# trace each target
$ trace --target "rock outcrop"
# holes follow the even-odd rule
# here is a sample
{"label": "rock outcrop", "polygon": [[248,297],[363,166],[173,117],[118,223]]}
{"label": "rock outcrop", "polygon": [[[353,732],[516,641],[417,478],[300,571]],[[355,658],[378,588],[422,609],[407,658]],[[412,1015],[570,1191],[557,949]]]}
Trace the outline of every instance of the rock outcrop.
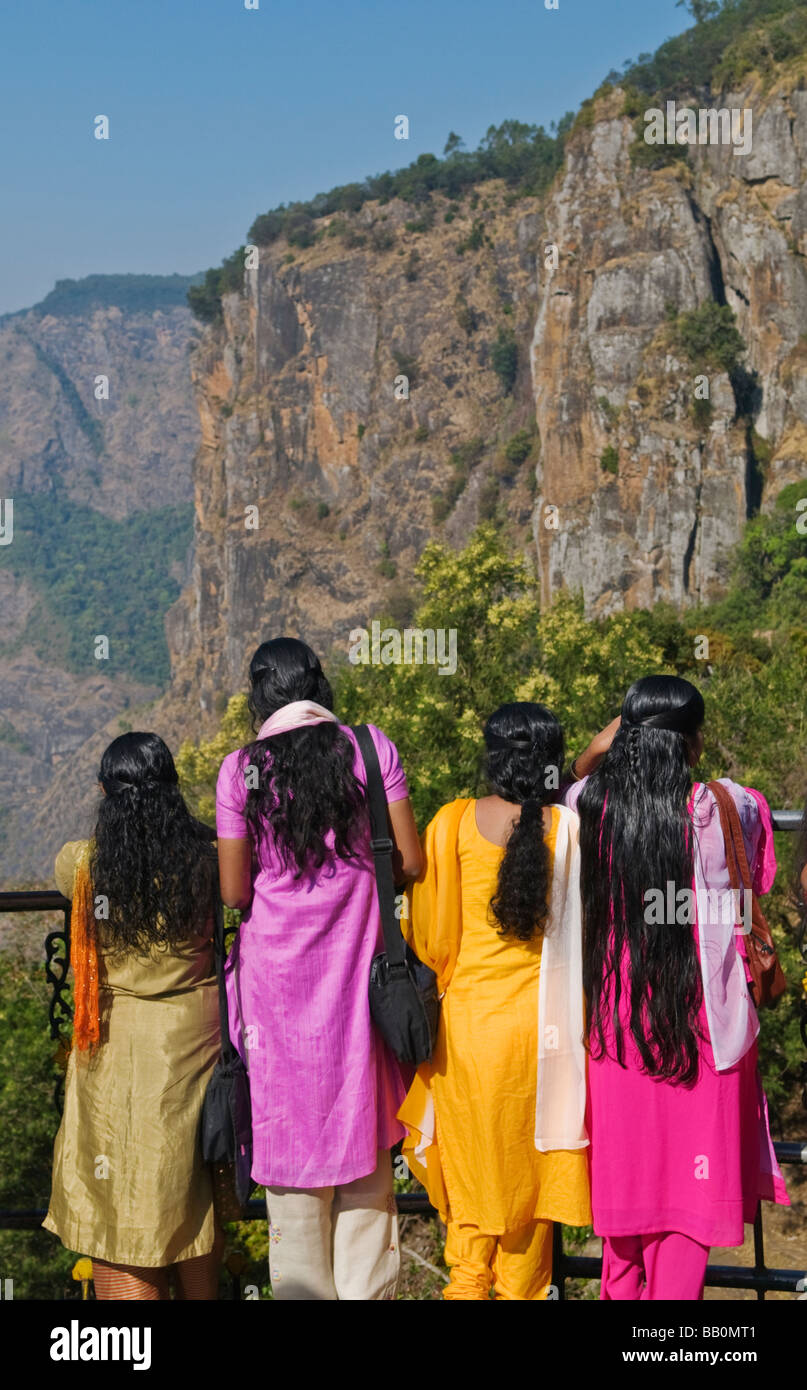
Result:
{"label": "rock outcrop", "polygon": [[[400,203],[366,205],[345,233],[322,218],[323,237],[303,252],[282,242],[261,250],[259,267],[245,274],[244,293],[225,295],[223,326],[210,330],[192,362],[203,441],[196,467],[196,544],[192,583],[167,620],[175,672],[167,708],[210,718],[228,693],[242,686],[250,648],[279,631],[304,634],[318,647],[346,653],[349,630],[375,612],[406,613],[413,565],[427,538],[440,533],[459,544],[481,516],[499,514],[516,546],[532,549],[547,602],[563,587],[582,590],[590,613],[668,600],[686,604],[717,597],[726,582],[730,551],[748,515],[807,468],[807,185],[807,91],[786,81],[767,93],[752,87],[714,103],[753,109],[753,152],[742,158],[729,146],[699,146],[655,171],[630,161],[636,129],[619,88],[600,96],[568,140],[564,167],[546,199],[515,199],[498,183],[483,184],[460,208],[433,195],[430,227]],[[671,319],[710,301],[731,306],[748,349],[738,373],[690,361],[677,342]],[[511,392],[494,349],[513,335],[520,363]],[[513,465],[507,442],[534,427],[536,441],[524,463]],[[709,406],[694,407],[697,375],[708,377]],[[409,399],[397,399],[395,382],[408,375]]]}

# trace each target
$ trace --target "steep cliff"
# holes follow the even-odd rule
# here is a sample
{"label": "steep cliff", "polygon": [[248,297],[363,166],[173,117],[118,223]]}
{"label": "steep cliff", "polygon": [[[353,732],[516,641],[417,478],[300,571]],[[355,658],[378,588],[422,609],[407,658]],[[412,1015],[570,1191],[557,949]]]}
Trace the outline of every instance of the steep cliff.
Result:
{"label": "steep cliff", "polygon": [[[653,171],[632,167],[628,150],[636,134],[618,92],[597,104],[596,119],[569,144],[567,164],[541,218],[542,240],[559,244],[559,268],[549,274],[539,262],[539,300],[532,345],[536,415],[544,444],[535,532],[545,590],[550,595],[563,584],[582,589],[591,608],[606,611],[622,603],[648,605],[661,596],[682,603],[715,597],[725,580],[727,555],[752,507],[807,471],[807,220],[807,91],[783,86],[764,95],[754,87],[716,99],[714,105],[753,111],[753,148],[744,158],[726,144],[690,147],[687,159]],[[676,351],[667,310],[690,311],[710,299],[732,308],[747,349],[738,381]],[[696,375],[709,377],[711,419],[693,419]],[[556,531],[541,524],[541,503],[557,505],[562,523]],[[616,477],[600,466],[609,446],[618,456]]]}
{"label": "steep cliff", "polygon": [[[792,76],[716,99],[714,104],[753,109],[753,153],[739,158],[731,146],[698,146],[656,170],[630,160],[637,122],[621,89],[608,88],[584,109],[566,145],[565,164],[545,200],[516,198],[494,181],[454,202],[433,194],[427,214],[398,202],[367,204],[354,218],[321,218],[317,242],[303,251],[280,242],[261,248],[259,267],[244,274],[244,292],[224,295],[222,325],[209,329],[191,364],[203,437],[195,474],[196,538],[192,583],[167,619],[175,672],[166,709],[178,728],[195,714],[208,721],[225,696],[242,685],[248,651],[264,637],[286,630],[345,654],[349,630],[379,611],[407,618],[412,566],[430,535],[460,543],[481,516],[498,515],[516,546],[532,548],[547,602],[562,586],[583,590],[589,610],[713,598],[725,583],[729,552],[747,516],[787,481],[804,475],[807,458],[807,270],[807,90]],[[732,370],[682,350],[681,316],[711,302],[734,309],[747,350]],[[696,405],[697,375],[708,377],[709,404]],[[408,376],[409,399],[395,398],[399,376]]]}

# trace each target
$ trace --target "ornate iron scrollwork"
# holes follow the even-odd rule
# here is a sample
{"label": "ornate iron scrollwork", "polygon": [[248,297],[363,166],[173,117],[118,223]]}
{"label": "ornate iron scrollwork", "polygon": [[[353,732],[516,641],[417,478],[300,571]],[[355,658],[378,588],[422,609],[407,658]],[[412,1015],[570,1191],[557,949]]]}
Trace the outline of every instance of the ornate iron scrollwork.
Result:
{"label": "ornate iron scrollwork", "polygon": [[61,1115],[63,1104],[64,1079],[69,1033],[74,1011],[65,995],[69,988],[67,977],[70,960],[70,907],[68,903],[64,910],[64,929],[48,933],[45,940],[46,980],[53,990],[49,1005],[50,1038],[60,1044],[60,1051],[56,1053],[59,1072],[54,1086],[53,1099],[56,1110]]}

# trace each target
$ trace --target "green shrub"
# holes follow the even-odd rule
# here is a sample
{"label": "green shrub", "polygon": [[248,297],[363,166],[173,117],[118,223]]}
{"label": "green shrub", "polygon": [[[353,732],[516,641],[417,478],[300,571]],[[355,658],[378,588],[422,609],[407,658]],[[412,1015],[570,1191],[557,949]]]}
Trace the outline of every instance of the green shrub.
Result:
{"label": "green shrub", "polygon": [[420,260],[420,255],[417,250],[413,250],[409,253],[404,270],[404,277],[409,282],[417,281],[419,270],[418,264]]}
{"label": "green shrub", "polygon": [[526,428],[518,431],[506,444],[504,448],[504,455],[507,462],[517,468],[527,459],[532,451],[535,440],[535,430]]}
{"label": "green shrub", "polygon": [[399,373],[407,377],[411,388],[415,385],[418,375],[418,362],[416,357],[403,351],[394,350],[393,355]]}
{"label": "green shrub", "polygon": [[607,472],[613,475],[618,475],[619,455],[617,448],[609,444],[601,454],[600,464],[602,471]]}
{"label": "green shrub", "polygon": [[518,350],[514,334],[510,327],[499,327],[496,341],[491,351],[491,365],[497,375],[506,394],[510,394],[515,384],[518,367]]}
{"label": "green shrub", "polygon": [[711,424],[713,416],[713,407],[710,399],[696,398],[693,402],[692,413],[692,417],[695,424],[698,428],[707,429]]}
{"label": "green shrub", "polygon": [[485,233],[485,225],[483,219],[474,219],[471,229],[466,238],[459,242],[456,247],[458,254],[462,255],[467,251],[472,251],[480,249],[484,246],[486,240]]}
{"label": "green shrub", "polygon": [[370,236],[370,240],[372,248],[376,253],[381,253],[390,249],[394,246],[395,242],[394,234],[388,228],[373,227]]}
{"label": "green shrub", "polygon": [[618,421],[620,413],[619,408],[613,405],[605,395],[597,397],[597,403],[604,415],[606,420],[606,428],[609,430],[613,428]]}
{"label": "green shrub", "polygon": [[497,479],[491,475],[484,483],[479,492],[478,515],[480,522],[499,520],[499,484]]}
{"label": "green shrub", "polygon": [[682,312],[670,318],[670,338],[673,348],[688,358],[692,364],[702,369],[710,367],[725,371],[730,375],[738,369],[741,357],[746,353],[746,346],[737,328],[734,313],[728,305],[719,305],[714,301],[708,301],[695,309]]}
{"label": "green shrub", "polygon": [[479,322],[477,312],[466,300],[462,294],[458,293],[454,301],[454,310],[457,323],[469,338],[476,330]]}

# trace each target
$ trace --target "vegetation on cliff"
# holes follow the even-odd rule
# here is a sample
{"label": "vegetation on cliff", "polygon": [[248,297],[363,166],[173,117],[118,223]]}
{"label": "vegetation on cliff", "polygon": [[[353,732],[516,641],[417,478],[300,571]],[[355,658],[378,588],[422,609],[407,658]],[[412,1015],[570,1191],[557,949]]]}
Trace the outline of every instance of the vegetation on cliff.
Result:
{"label": "vegetation on cliff", "polygon": [[[568,132],[594,121],[594,99],[616,85],[625,90],[625,113],[640,121],[644,107],[681,96],[730,90],[752,71],[770,79],[780,64],[807,52],[807,13],[802,0],[685,0],[696,24],[661,45],[654,54],[646,53],[609,72],[594,97],[585,100],[577,114],[569,111],[549,129],[512,119],[490,126],[474,152],[465,150],[460,136],[450,132],[441,158],[426,152],[402,169],[366,177],[362,181],[336,187],[309,200],[285,204],[259,215],[248,230],[248,243],[264,247],[284,237],[290,246],[307,248],[327,233],[318,219],[335,217],[327,234],[343,234],[350,244],[364,244],[364,238],[343,216],[359,212],[371,200],[383,205],[396,197],[421,208],[421,219],[407,223],[407,230],[427,230],[434,218],[430,195],[439,192],[454,203],[486,180],[503,179],[512,196],[541,194],[549,187],[563,161]],[[188,290],[188,303],[199,320],[211,323],[221,319],[221,295],[243,288],[245,246],[241,246]],[[635,163],[654,167],[687,157],[685,145],[649,145],[637,139],[631,151]]]}
{"label": "vegetation on cliff", "polygon": [[0,548],[0,566],[9,568],[32,588],[37,598],[21,632],[0,644],[0,651],[6,656],[29,644],[41,658],[75,672],[85,673],[94,666],[105,669],[95,658],[94,640],[101,634],[109,638],[109,662],[118,674],[125,672],[141,683],[164,687],[169,675],[169,657],[164,628],[164,614],[180,594],[180,582],[170,574],[172,563],[184,564],[192,537],[192,505],[169,506],[116,521],[69,499],[62,491],[15,497],[15,545]]}
{"label": "vegetation on cliff", "polygon": [[627,86],[649,97],[662,94],[668,100],[697,91],[718,92],[732,90],[751,71],[770,76],[778,65],[807,51],[807,13],[802,0],[704,0],[687,0],[687,6],[696,22],[693,27],[663,43],[654,54],[645,53],[623,65],[622,71],[613,68],[605,79],[614,85]]}

